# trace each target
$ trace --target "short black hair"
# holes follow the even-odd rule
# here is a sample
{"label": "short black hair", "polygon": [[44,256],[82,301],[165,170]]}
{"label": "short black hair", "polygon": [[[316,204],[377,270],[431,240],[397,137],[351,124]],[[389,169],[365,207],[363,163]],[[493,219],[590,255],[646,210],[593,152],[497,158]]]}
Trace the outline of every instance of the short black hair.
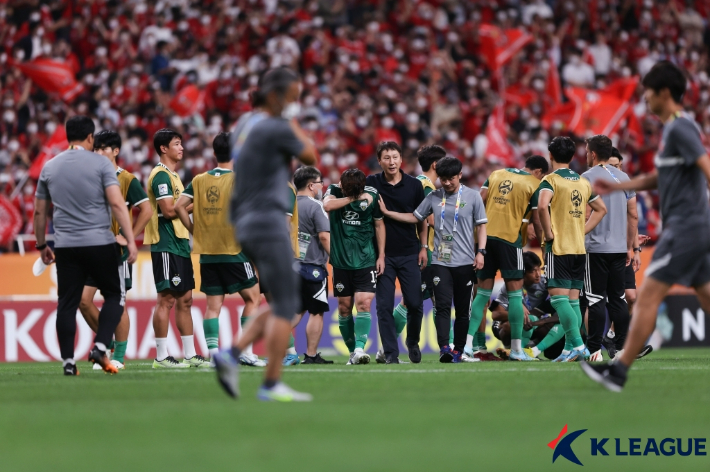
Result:
{"label": "short black hair", "polygon": [[263,106],[266,100],[266,96],[271,92],[275,92],[280,97],[284,95],[292,83],[300,80],[299,75],[294,71],[288,67],[282,66],[265,71],[261,76],[258,83],[258,88],[252,94],[252,105],[255,107]]}
{"label": "short black hair", "polygon": [[229,162],[231,157],[230,150],[231,152],[230,139],[230,133],[226,132],[222,132],[217,134],[213,141],[213,147],[214,153],[218,163],[224,163]]}
{"label": "short black hair", "polygon": [[537,254],[531,251],[527,251],[523,253],[524,271],[527,272],[532,271],[536,267],[541,267],[542,263],[541,260]]}
{"label": "short black hair", "polygon": [[613,145],[611,140],[609,137],[600,134],[589,137],[585,141],[588,146],[590,152],[596,152],[598,160],[605,162],[611,157]]}
{"label": "short black hair", "polygon": [[553,160],[558,163],[567,164],[571,162],[576,152],[576,146],[574,142],[571,138],[564,136],[558,136],[552,140],[548,147],[550,153]]}
{"label": "short black hair", "polygon": [[659,94],[664,89],[668,89],[672,98],[675,102],[680,104],[685,93],[687,84],[687,80],[685,75],[681,69],[670,61],[660,61],[655,64],[642,80],[642,84],[646,89],[650,89]]}
{"label": "short black hair", "polygon": [[94,149],[98,150],[107,148],[114,149],[121,149],[122,143],[121,135],[117,132],[112,130],[102,130],[94,135]]}
{"label": "short black hair", "polygon": [[424,172],[429,171],[431,168],[432,164],[438,161],[446,156],[446,150],[442,146],[436,145],[425,145],[420,148],[417,152],[417,158],[419,163],[421,167]]}
{"label": "short black hair", "polygon": [[65,124],[65,128],[68,142],[84,141],[89,135],[93,135],[95,131],[95,125],[93,121],[90,117],[82,115],[77,115],[68,119]]}
{"label": "short black hair", "polygon": [[618,158],[620,162],[623,161],[623,157],[620,152],[616,147],[612,147],[611,157],[614,157]]}
{"label": "short black hair", "polygon": [[317,168],[310,166],[303,166],[298,168],[294,174],[294,184],[297,190],[300,191],[304,189],[312,182],[318,180],[321,176],[321,172]]}
{"label": "short black hair", "polygon": [[547,159],[542,156],[538,155],[534,155],[527,158],[525,164],[525,168],[530,170],[534,170],[541,169],[543,174],[547,173],[549,169],[549,165]]}
{"label": "short black hair", "polygon": [[437,174],[440,178],[451,178],[460,174],[462,170],[462,165],[461,161],[454,157],[448,156],[438,161],[436,170]]}
{"label": "short black hair", "polygon": [[169,128],[164,128],[157,131],[154,135],[153,140],[154,148],[159,156],[161,153],[161,146],[169,146],[171,141],[175,138],[182,140],[182,135],[176,131]]}
{"label": "short black hair", "polygon": [[384,151],[391,150],[395,150],[402,156],[402,151],[400,145],[393,141],[383,141],[378,144],[376,150],[376,154],[379,161],[381,157],[381,155]]}
{"label": "short black hair", "polygon": [[363,193],[365,186],[366,176],[360,169],[355,168],[353,169],[349,169],[343,172],[341,176],[341,189],[345,197],[356,198]]}

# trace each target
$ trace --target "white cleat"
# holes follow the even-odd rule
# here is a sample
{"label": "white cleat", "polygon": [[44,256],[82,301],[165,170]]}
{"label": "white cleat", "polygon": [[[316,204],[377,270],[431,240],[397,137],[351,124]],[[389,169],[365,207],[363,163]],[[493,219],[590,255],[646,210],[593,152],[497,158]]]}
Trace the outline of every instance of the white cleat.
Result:
{"label": "white cleat", "polygon": [[377,364],[385,364],[386,362],[386,360],[384,352],[381,348],[379,351],[378,349],[375,359]]}
{"label": "white cleat", "polygon": [[461,358],[462,362],[469,363],[476,362],[480,362],[480,359],[468,354],[464,351]]}
{"label": "white cleat", "polygon": [[592,353],[589,359],[589,362],[600,362],[604,360],[601,350],[599,350],[593,353]]}
{"label": "white cleat", "polygon": [[256,354],[246,355],[248,354],[244,354],[240,356],[239,361],[242,365],[257,367],[264,367],[268,364],[264,360],[259,358]]}
{"label": "white cleat", "polygon": [[370,362],[370,358],[369,354],[365,353],[363,349],[361,348],[356,348],[353,354],[354,354],[351,360],[353,364],[367,364]]}
{"label": "white cleat", "polygon": [[113,365],[119,370],[121,370],[125,369],[125,365],[119,361],[115,359],[113,359],[109,362]]}
{"label": "white cleat", "polygon": [[349,359],[346,365],[354,365],[353,359],[355,354],[354,352],[352,353],[350,353]]}
{"label": "white cleat", "polygon": [[612,362],[616,362],[620,361],[621,357],[623,354],[624,350],[623,349],[618,351],[617,352],[613,359],[612,358]]}
{"label": "white cleat", "polygon": [[94,363],[92,369],[93,370],[103,370],[103,369],[100,364],[96,363]]}

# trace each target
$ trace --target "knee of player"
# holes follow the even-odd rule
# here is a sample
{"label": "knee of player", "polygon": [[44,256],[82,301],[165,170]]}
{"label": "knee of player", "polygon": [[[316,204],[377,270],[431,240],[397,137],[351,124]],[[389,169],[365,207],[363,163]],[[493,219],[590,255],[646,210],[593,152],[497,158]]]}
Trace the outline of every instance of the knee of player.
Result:
{"label": "knee of player", "polygon": [[82,297],[82,298],[80,302],[79,308],[82,313],[86,313],[89,309],[90,310],[93,305],[93,298],[87,297]]}
{"label": "knee of player", "polygon": [[633,304],[636,302],[637,298],[637,294],[636,290],[626,290],[625,295],[626,300],[628,304]]}
{"label": "knee of player", "polygon": [[177,300],[180,307],[187,308],[191,308],[193,304],[193,298],[191,290]]}

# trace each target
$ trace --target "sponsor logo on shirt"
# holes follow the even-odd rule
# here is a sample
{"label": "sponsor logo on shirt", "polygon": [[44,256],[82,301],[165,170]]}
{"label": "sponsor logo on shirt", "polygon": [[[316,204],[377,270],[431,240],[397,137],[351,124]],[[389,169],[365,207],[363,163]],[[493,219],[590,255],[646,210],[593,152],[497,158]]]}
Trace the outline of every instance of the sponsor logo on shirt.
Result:
{"label": "sponsor logo on shirt", "polygon": [[159,183],[158,188],[159,195],[168,195],[168,188],[167,184],[160,184]]}
{"label": "sponsor logo on shirt", "polygon": [[580,218],[583,216],[583,212],[580,209],[582,202],[582,196],[578,190],[573,190],[571,194],[571,202],[575,210],[572,210],[568,213],[575,218]]}
{"label": "sponsor logo on shirt", "polygon": [[359,221],[360,216],[356,211],[344,211],[342,223],[344,224],[351,225],[361,225],[361,221]]}

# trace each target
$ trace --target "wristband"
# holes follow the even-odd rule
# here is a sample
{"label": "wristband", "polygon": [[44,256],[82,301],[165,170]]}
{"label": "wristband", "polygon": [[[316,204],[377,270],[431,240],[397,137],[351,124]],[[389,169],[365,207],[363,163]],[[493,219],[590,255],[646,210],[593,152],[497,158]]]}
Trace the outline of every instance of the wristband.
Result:
{"label": "wristband", "polygon": [[640,253],[642,252],[640,247],[636,248],[633,248],[633,251],[636,252]]}
{"label": "wristband", "polygon": [[42,250],[46,248],[47,247],[47,243],[45,242],[44,244],[40,245],[35,244],[35,249],[40,250]]}

